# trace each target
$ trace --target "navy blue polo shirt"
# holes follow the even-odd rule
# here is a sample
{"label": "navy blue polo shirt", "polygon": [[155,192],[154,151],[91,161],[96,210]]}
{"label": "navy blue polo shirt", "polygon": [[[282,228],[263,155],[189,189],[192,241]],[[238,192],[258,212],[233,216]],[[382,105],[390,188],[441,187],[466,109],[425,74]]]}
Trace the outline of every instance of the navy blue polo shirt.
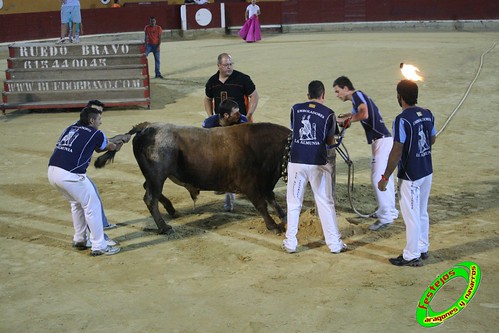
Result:
{"label": "navy blue polo shirt", "polygon": [[390,137],[391,135],[389,131],[385,125],[380,113],[379,109],[369,96],[357,89],[352,95],[352,103],[353,107],[352,112],[354,114],[358,113],[358,109],[361,104],[366,104],[368,111],[368,118],[361,121],[361,123],[365,131],[366,137],[368,144],[371,144],[373,140],[383,137]]}
{"label": "navy blue polo shirt", "polygon": [[104,133],[101,131],[89,126],[82,126],[77,123],[67,128],[66,128],[60,137],[56,145],[53,153],[49,161],[49,166],[56,166],[73,173],[82,174],[86,173],[87,168],[91,160],[92,155],[96,148],[103,150],[107,145],[107,139]]}
{"label": "navy blue polo shirt", "polygon": [[[219,127],[221,126],[219,121],[220,117],[218,114],[216,114],[207,118],[203,121],[202,126],[204,128],[208,128]],[[248,122],[247,117],[243,115],[241,115],[238,123],[237,124],[245,123]]]}
{"label": "navy blue polo shirt", "polygon": [[293,136],[291,144],[290,157],[290,162],[294,163],[316,165],[325,165],[327,162],[326,138],[335,134],[336,128],[336,122],[333,110],[320,103],[314,102],[305,102],[293,106],[291,110],[291,128],[293,132]]}
{"label": "navy blue polo shirt", "polygon": [[429,110],[415,106],[406,109],[396,117],[393,125],[394,141],[404,144],[401,160],[399,160],[397,177],[406,180],[417,180],[429,175],[433,172],[431,155],[432,151],[431,138],[436,135],[436,131],[434,123],[434,118],[432,114]]}

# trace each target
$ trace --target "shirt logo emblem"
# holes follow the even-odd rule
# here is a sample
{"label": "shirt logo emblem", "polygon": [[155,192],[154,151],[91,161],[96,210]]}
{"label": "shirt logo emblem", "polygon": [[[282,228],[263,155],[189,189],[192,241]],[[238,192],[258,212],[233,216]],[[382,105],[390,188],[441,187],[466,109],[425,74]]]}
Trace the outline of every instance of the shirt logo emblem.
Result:
{"label": "shirt logo emblem", "polygon": [[419,135],[418,144],[418,152],[417,157],[422,157],[428,155],[430,148],[430,146],[428,142],[425,134],[422,125],[420,125],[418,131],[418,137]]}
{"label": "shirt logo emblem", "polygon": [[64,136],[58,144],[59,147],[67,146],[71,147],[73,143],[79,135],[76,129],[72,129]]}
{"label": "shirt logo emblem", "polygon": [[301,122],[303,125],[299,130],[300,140],[304,141],[315,140],[316,140],[316,124],[310,122],[310,115],[306,116],[305,114],[302,118]]}

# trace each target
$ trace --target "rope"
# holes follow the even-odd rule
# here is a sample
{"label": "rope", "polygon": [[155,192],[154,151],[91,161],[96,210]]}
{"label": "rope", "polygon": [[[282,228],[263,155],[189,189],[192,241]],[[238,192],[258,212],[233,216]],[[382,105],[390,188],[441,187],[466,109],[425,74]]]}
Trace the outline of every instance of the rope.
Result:
{"label": "rope", "polygon": [[354,165],[352,160],[350,159],[348,151],[343,143],[341,143],[341,147],[336,147],[336,150],[340,156],[341,156],[348,166],[347,192],[347,194],[351,208],[358,216],[364,218],[368,218],[374,216],[376,211],[371,213],[367,214],[362,213],[357,210],[353,202],[352,194],[354,183]]}
{"label": "rope", "polygon": [[494,42],[492,46],[481,55],[480,59],[480,63],[476,74],[474,78],[469,85],[466,91],[461,100],[458,104],[457,106],[448,118],[441,129],[437,132],[436,136],[437,136],[442,133],[451,120],[452,118],[464,102],[466,99],[471,89],[478,77],[480,73],[483,66],[483,62],[484,56],[488,53],[496,46],[497,42]]}
{"label": "rope", "polygon": [[[350,159],[346,148],[342,142],[341,145],[345,151],[344,151],[338,146],[336,149],[339,154],[344,160],[348,166],[347,192],[351,208],[359,217],[366,218],[373,217],[375,214],[375,212],[368,214],[360,213],[353,204],[352,193],[354,181],[354,167],[353,163]],[[453,111],[447,119],[441,129],[437,132],[436,136],[440,135],[445,129],[466,99],[472,87],[476,81],[481,71],[483,64],[484,56],[490,52],[496,46],[497,42],[494,42],[492,46],[483,53],[480,57],[480,63],[476,74],[474,78],[470,83],[466,91],[461,100]]]}

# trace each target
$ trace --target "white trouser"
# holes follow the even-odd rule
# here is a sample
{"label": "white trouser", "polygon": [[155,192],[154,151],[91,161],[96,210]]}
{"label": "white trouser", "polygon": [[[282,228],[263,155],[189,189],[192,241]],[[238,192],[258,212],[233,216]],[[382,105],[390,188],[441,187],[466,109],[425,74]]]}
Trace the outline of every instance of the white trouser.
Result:
{"label": "white trouser", "polygon": [[319,215],[326,243],[329,248],[332,252],[339,252],[342,248],[343,244],[341,240],[336,215],[332,190],[332,167],[329,163],[323,166],[291,163],[288,163],[287,205],[287,223],[286,238],[283,243],[289,249],[295,250],[298,244],[296,236],[298,231],[299,219],[307,183],[310,183],[313,192]]}
{"label": "white trouser", "polygon": [[378,208],[376,212],[377,217],[382,224],[390,223],[398,218],[398,210],[396,209],[395,188],[395,183],[394,179],[395,175],[390,176],[386,187],[386,191],[380,191],[378,188],[378,183],[386,168],[388,161],[389,155],[393,145],[393,137],[388,137],[386,138],[382,138],[372,142],[371,147],[372,152],[371,167],[371,179],[373,188],[375,192]]}
{"label": "white trouser", "polygon": [[92,244],[92,250],[100,250],[106,248],[107,244],[104,238],[102,215],[102,206],[96,188],[85,174],[77,174],[69,172],[61,168],[53,166],[49,166],[48,171],[48,179],[51,185],[55,187],[70,203],[73,222],[75,233],[73,239],[76,242],[82,242],[86,241],[86,228],[88,224],[90,231],[90,240]]}
{"label": "white trouser", "polygon": [[420,257],[421,252],[427,252],[429,248],[429,216],[427,208],[432,182],[432,174],[415,181],[411,181],[399,179],[399,199],[401,212],[406,226],[406,246],[403,251],[403,259],[410,260]]}

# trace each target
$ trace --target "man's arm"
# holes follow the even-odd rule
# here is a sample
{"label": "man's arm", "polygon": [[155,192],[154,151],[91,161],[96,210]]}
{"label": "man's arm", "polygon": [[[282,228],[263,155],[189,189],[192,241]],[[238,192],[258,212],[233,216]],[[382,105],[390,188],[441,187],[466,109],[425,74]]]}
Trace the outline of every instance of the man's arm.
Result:
{"label": "man's arm", "polygon": [[356,114],[352,115],[352,117],[351,121],[359,121],[364,120],[368,118],[368,109],[366,104],[360,104],[357,110],[358,111]]}
{"label": "man's arm", "polygon": [[106,151],[112,151],[121,149],[122,143],[118,145],[110,141],[109,140],[105,148],[104,149],[96,148],[95,147],[95,152],[100,153]]}
{"label": "man's arm", "polygon": [[257,107],[259,99],[259,95],[256,89],[255,89],[253,93],[249,95],[249,100],[250,104],[249,105],[249,109],[247,112],[247,117],[250,122],[253,122],[253,115]]}
{"label": "man's arm", "polygon": [[345,119],[351,118],[351,122],[364,120],[368,118],[368,109],[366,105],[364,104],[360,104],[357,110],[358,112],[355,114],[350,113],[344,114],[339,114],[337,118],[338,123],[342,123],[347,120]]}
{"label": "man's arm", "polygon": [[158,43],[157,48],[159,48],[161,43],[162,31],[162,30],[161,26],[158,30]]}
{"label": "man's arm", "polygon": [[385,192],[387,183],[388,183],[388,179],[391,175],[395,169],[402,156],[403,150],[403,144],[399,142],[394,141],[393,146],[390,153],[388,162],[384,172],[382,176],[378,183],[378,189]]}
{"label": "man's arm", "polygon": [[204,107],[206,112],[208,116],[210,116],[214,114],[213,111],[213,99],[207,96],[205,96],[204,101]]}
{"label": "man's arm", "polygon": [[119,151],[124,143],[125,143],[129,142],[131,138],[131,134],[125,133],[127,134],[120,134],[108,139],[108,142],[105,148],[101,150],[101,149],[97,148],[94,150],[98,153],[105,151]]}

